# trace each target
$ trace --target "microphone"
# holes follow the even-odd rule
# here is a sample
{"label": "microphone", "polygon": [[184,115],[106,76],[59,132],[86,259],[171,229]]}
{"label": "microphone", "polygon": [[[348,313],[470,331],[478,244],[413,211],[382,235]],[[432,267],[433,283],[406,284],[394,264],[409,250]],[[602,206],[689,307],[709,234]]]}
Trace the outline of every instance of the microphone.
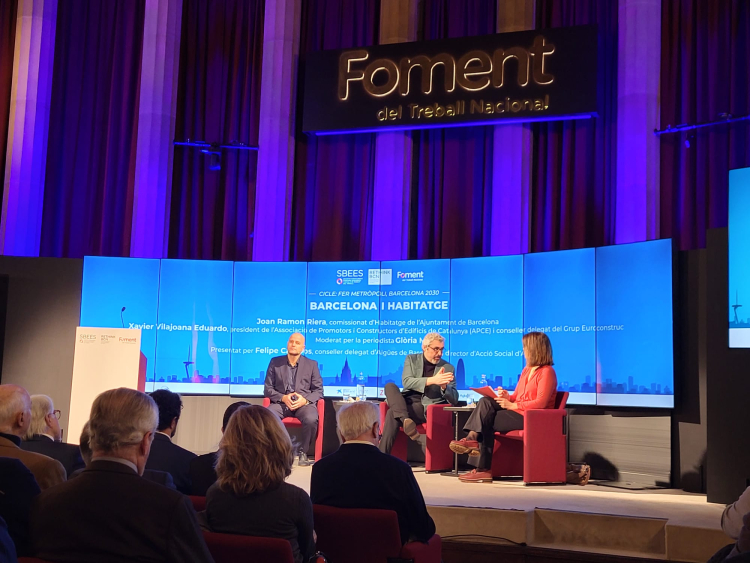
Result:
{"label": "microphone", "polygon": [[124,319],[123,314],[126,309],[126,308],[124,305],[121,310],[121,316],[122,328],[125,328],[124,323]]}

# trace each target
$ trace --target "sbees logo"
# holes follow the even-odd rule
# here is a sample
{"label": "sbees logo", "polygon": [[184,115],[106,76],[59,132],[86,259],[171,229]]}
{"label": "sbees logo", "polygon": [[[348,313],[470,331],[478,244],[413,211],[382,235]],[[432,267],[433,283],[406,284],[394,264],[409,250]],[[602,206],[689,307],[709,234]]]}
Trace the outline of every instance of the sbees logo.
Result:
{"label": "sbees logo", "polygon": [[339,285],[347,285],[360,284],[364,277],[364,269],[340,269],[335,271],[337,276],[336,283]]}
{"label": "sbees logo", "polygon": [[397,272],[397,278],[402,281],[409,282],[419,282],[424,281],[424,271],[419,271],[417,272]]}
{"label": "sbees logo", "polygon": [[79,337],[79,343],[92,343],[97,341],[97,339],[96,335],[88,334],[80,334]]}

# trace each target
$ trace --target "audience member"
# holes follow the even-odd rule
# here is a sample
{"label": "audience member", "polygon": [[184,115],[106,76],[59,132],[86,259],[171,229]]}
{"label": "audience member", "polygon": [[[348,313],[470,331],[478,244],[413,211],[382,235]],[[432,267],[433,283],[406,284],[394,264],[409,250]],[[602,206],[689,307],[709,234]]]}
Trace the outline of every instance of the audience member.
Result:
{"label": "audience member", "polygon": [[557,391],[557,379],[553,364],[552,346],[547,335],[542,332],[530,332],[522,336],[522,347],[526,362],[513,395],[498,387],[496,398],[482,397],[464,426],[468,433],[465,438],[451,441],[449,447],[455,453],[469,455],[469,463],[475,464],[477,468],[459,477],[461,482],[492,482],[491,464],[494,446],[495,432],[505,432],[524,429],[524,412],[531,409],[549,409],[554,408]]}
{"label": "audience member", "polygon": [[405,462],[382,452],[378,448],[380,425],[380,414],[377,406],[366,401],[345,406],[337,413],[338,427],[343,443],[336,452],[325,457],[313,466],[311,481],[311,498],[313,503],[342,508],[392,509],[397,513],[402,543],[412,540],[428,541],[435,532],[435,525],[427,510],[422,494],[411,469]]}
{"label": "audience member", "polygon": [[[176,490],[174,483],[170,474],[166,472],[162,471],[144,469],[142,476],[143,478],[167,487],[171,489]],[[90,465],[92,457],[92,452],[90,448],[90,440],[89,425],[88,422],[84,425],[79,441],[81,454],[86,467]],[[69,478],[75,478],[83,472],[85,468],[74,472]]]}
{"label": "audience member", "polygon": [[31,472],[42,490],[65,481],[67,476],[65,469],[60,462],[45,455],[20,449],[22,437],[26,435],[31,421],[31,399],[26,390],[16,385],[6,384],[0,386],[0,456],[19,459]]}
{"label": "audience member", "polygon": [[746,513],[741,520],[742,524],[737,534],[733,539],[737,540],[735,544],[730,544],[722,548],[718,551],[709,559],[707,563],[750,563],[750,513]]}
{"label": "audience member", "polygon": [[260,406],[247,406],[238,409],[230,418],[220,444],[216,468],[217,482],[209,488],[206,498],[206,518],[209,529],[216,532],[285,539],[290,541],[296,563],[307,562],[315,552],[312,505],[308,493],[284,481],[290,475],[294,458],[291,441],[280,421],[271,411]]}
{"label": "audience member", "polygon": [[7,525],[1,516],[0,519],[0,563],[17,563],[17,556],[15,547],[13,541],[9,535]]}
{"label": "audience member", "polygon": [[170,473],[177,489],[184,494],[191,495],[190,470],[190,463],[197,455],[173,443],[172,440],[175,435],[182,408],[182,402],[179,395],[165,389],[155,390],[150,394],[158,406],[159,412],[159,422],[146,469],[162,471]]}
{"label": "audience member", "polygon": [[323,384],[317,362],[302,355],[305,349],[305,337],[299,333],[293,333],[287,343],[287,354],[272,358],[269,363],[264,384],[264,396],[270,400],[269,410],[275,414],[280,420],[287,417],[294,417],[301,421],[301,439],[294,447],[300,467],[310,465],[307,453],[313,437],[317,434],[318,422],[317,400],[323,400]]}
{"label": "audience member", "polygon": [[721,522],[722,528],[726,535],[733,539],[737,540],[743,525],[743,517],[750,512],[750,487],[748,487],[734,503],[726,507],[722,515]]}
{"label": "audience member", "polygon": [[445,338],[436,332],[426,334],[422,342],[422,353],[410,354],[406,357],[402,374],[403,392],[392,381],[385,385],[384,391],[389,408],[383,425],[382,438],[379,445],[381,452],[390,453],[399,431],[402,426],[406,435],[416,442],[419,438],[417,425],[426,422],[426,407],[432,404],[450,403],[455,406],[458,402],[458,393],[454,377],[455,367],[441,358],[445,348]]}
{"label": "audience member", "polygon": [[[209,487],[215,483],[217,478],[215,467],[218,451],[201,455],[193,459],[190,463],[191,495],[198,496],[205,496]],[[243,401],[237,401],[228,406],[224,413],[221,433],[224,433],[229,420],[232,414],[239,408],[243,406],[249,406],[250,403]]]}
{"label": "audience member", "polygon": [[92,459],[89,467],[76,478],[40,494],[32,505],[31,520],[31,534],[35,556],[53,562],[100,563],[129,563],[133,561],[206,563],[213,561],[205,543],[189,498],[179,493],[141,478],[150,450],[158,420],[158,410],[154,401],[146,394],[131,389],[121,388],[104,392],[97,397],[92,405],[89,424]]}
{"label": "audience member", "polygon": [[29,515],[32,502],[39,493],[40,489],[33,475],[25,465],[19,459],[0,457],[0,516],[6,521],[9,534],[15,545],[18,556],[31,556],[31,544],[29,534]]}
{"label": "audience member", "polygon": [[59,422],[60,410],[55,410],[52,399],[45,395],[31,395],[31,422],[28,430],[20,447],[24,450],[39,453],[60,461],[63,465],[69,477],[74,471],[84,468],[84,464],[78,445],[62,443],[62,432]]}

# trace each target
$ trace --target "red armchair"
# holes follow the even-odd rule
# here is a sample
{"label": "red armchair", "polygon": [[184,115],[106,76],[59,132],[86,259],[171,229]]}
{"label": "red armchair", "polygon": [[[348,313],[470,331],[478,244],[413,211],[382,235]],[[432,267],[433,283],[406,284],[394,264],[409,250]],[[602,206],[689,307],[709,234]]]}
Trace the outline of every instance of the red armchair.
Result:
{"label": "red armchair", "polygon": [[191,495],[189,498],[193,505],[195,511],[198,512],[202,511],[206,509],[206,496],[195,496]]}
{"label": "red armchair", "polygon": [[345,509],[313,504],[315,529],[317,536],[316,548],[325,555],[329,563],[349,563],[355,554],[357,563],[387,563],[392,559],[411,560],[415,563],[441,563],[441,538],[436,533],[427,543],[410,542],[402,546],[396,511],[371,509]]}
{"label": "red armchair", "polygon": [[[450,470],[453,466],[453,454],[448,447],[454,436],[454,430],[452,424],[452,412],[443,410],[448,404],[428,405],[426,411],[427,423],[417,425],[418,433],[426,435],[425,464],[425,471],[434,472]],[[392,448],[391,455],[406,461],[407,457],[407,437],[401,428]],[[384,424],[388,409],[387,402],[380,402],[381,425]]]}
{"label": "red armchair", "polygon": [[285,539],[258,537],[218,533],[203,530],[203,535],[210,552],[216,563],[295,563],[290,542]]}
{"label": "red armchair", "polygon": [[52,562],[34,557],[19,557],[18,559],[18,563],[50,563]]}
{"label": "red armchair", "polygon": [[[317,435],[315,439],[315,460],[318,460],[322,458],[323,445],[323,435],[325,412],[324,398],[317,401],[318,419],[318,424]],[[287,417],[281,420],[285,426],[292,427],[301,427],[301,423],[298,419],[291,417]],[[270,398],[263,398],[263,406],[267,408],[270,404]]]}
{"label": "red armchair", "polygon": [[524,429],[502,433],[496,432],[491,469],[493,477],[523,476],[524,483],[566,483],[567,446],[566,413],[565,407],[569,396],[569,392],[557,392],[554,409],[534,409],[526,411],[524,415]]}

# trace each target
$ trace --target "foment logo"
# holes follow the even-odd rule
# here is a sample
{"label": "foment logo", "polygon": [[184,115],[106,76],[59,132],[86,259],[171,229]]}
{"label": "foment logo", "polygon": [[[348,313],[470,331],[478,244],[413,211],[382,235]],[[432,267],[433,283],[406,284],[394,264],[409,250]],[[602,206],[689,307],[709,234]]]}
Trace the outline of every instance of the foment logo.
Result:
{"label": "foment logo", "polygon": [[397,277],[402,280],[406,281],[410,281],[412,280],[416,281],[420,281],[424,279],[424,274],[423,270],[418,272],[397,272]]}

